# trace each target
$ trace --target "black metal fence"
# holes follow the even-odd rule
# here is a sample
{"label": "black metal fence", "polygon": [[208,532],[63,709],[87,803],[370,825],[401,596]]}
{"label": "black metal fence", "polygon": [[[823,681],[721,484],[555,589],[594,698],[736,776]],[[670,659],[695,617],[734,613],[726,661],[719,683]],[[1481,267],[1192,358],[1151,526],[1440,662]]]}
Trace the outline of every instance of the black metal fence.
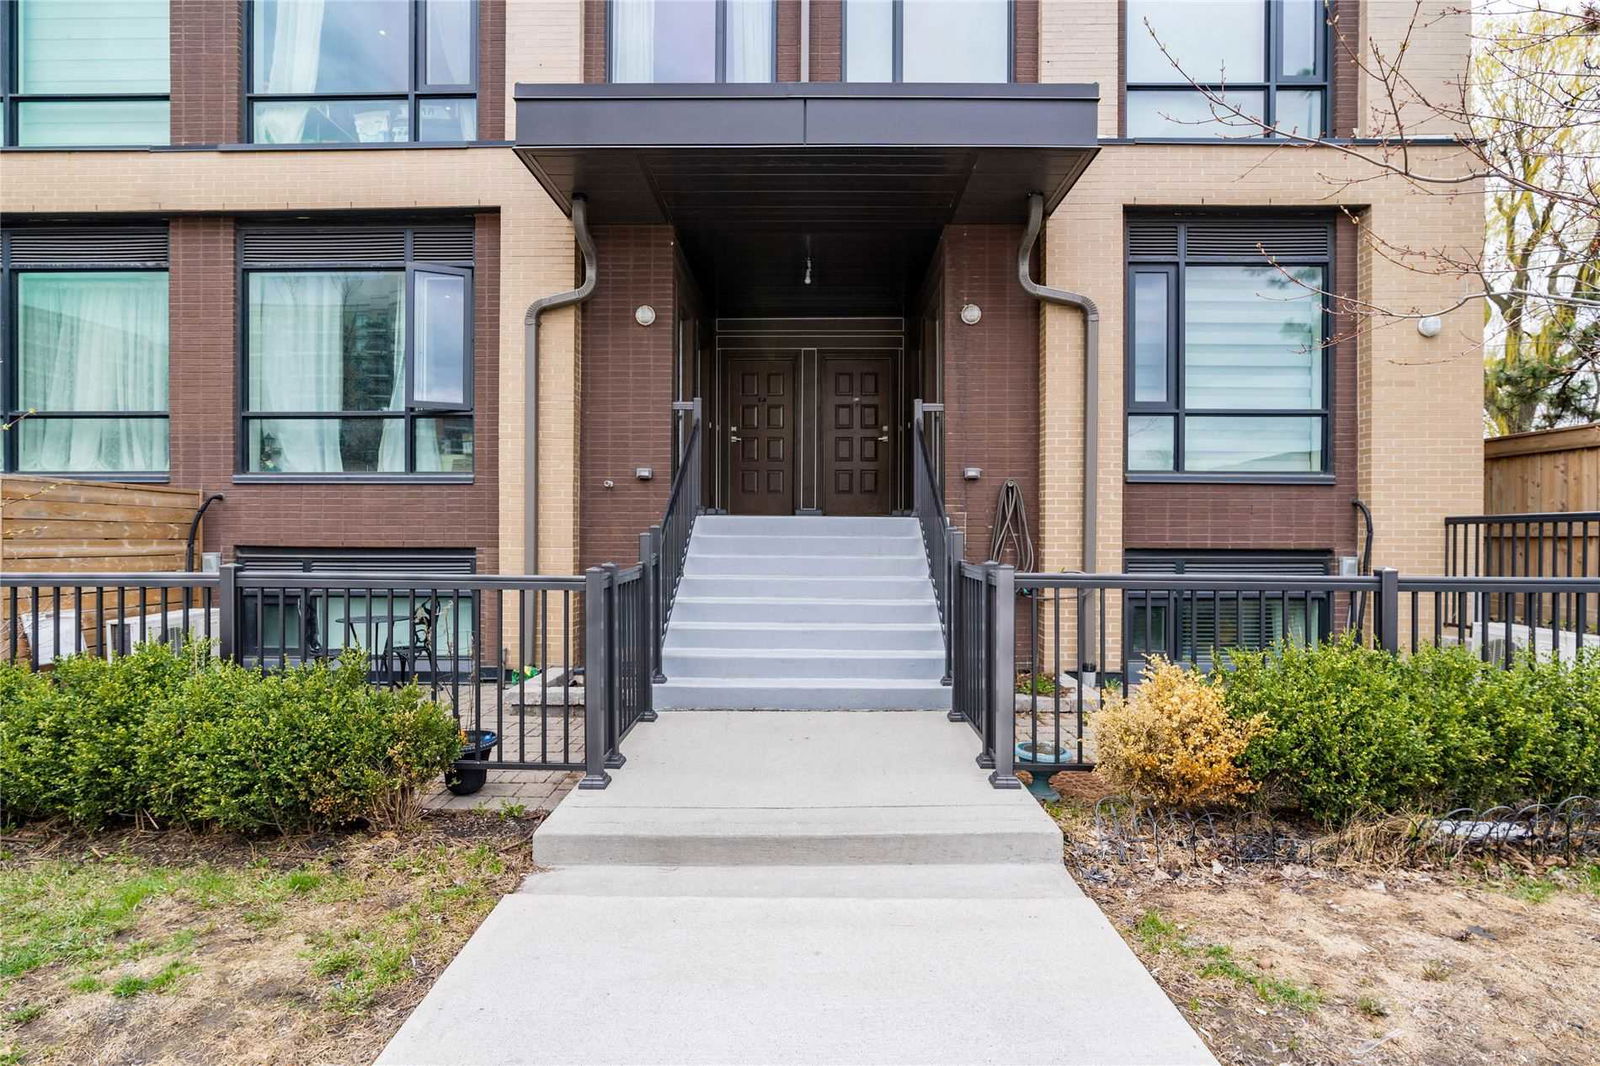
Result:
{"label": "black metal fence", "polygon": [[[1446,517],[1446,575],[1454,577],[1600,578],[1600,511],[1458,516]],[[1526,613],[1529,607],[1545,606],[1520,599],[1493,599],[1486,604],[1493,620],[1512,620],[1538,628],[1551,621],[1548,615]],[[1592,599],[1582,606],[1570,601],[1560,605],[1566,624],[1600,632],[1600,603]]]}
{"label": "black metal fence", "polygon": [[640,559],[651,565],[654,594],[652,598],[652,676],[657,682],[667,680],[661,669],[661,650],[677,588],[681,580],[694,523],[704,505],[703,406],[700,397],[691,401],[674,404],[676,414],[687,421],[687,427],[679,435],[683,442],[662,521],[641,535]]}
{"label": "black metal fence", "polygon": [[948,685],[954,677],[953,646],[953,600],[964,550],[964,533],[950,522],[942,501],[941,464],[936,454],[942,434],[938,428],[943,412],[943,405],[926,403],[919,399],[913,402],[912,439],[913,514],[918,520],[945,637],[946,653],[943,679]]}
{"label": "black metal fence", "polygon": [[549,576],[256,572],[230,565],[211,573],[0,574],[0,657],[45,669],[66,655],[118,656],[151,639],[174,644],[202,641],[212,654],[267,671],[339,658],[351,649],[367,655],[372,684],[416,684],[452,712],[480,756],[460,766],[476,769],[583,770],[582,788],[601,788],[610,780],[605,770],[622,765],[621,743],[636,722],[651,720],[651,678],[655,647],[653,573],[647,560],[624,569],[609,564],[578,576]]}
{"label": "black metal fence", "polygon": [[1572,662],[1582,649],[1600,649],[1600,634],[1576,624],[1600,597],[1600,578],[1404,577],[1390,568],[1368,576],[1159,575],[1014,573],[1008,566],[959,563],[954,595],[952,717],[969,722],[980,736],[983,764],[995,766],[998,785],[1015,769],[1038,775],[1092,767],[1095,758],[1087,720],[1108,695],[1138,684],[1155,655],[1203,670],[1226,665],[1229,651],[1289,644],[1310,645],[1347,634],[1366,645],[1404,654],[1429,646],[1464,646],[1485,661],[1508,667],[1521,652]]}

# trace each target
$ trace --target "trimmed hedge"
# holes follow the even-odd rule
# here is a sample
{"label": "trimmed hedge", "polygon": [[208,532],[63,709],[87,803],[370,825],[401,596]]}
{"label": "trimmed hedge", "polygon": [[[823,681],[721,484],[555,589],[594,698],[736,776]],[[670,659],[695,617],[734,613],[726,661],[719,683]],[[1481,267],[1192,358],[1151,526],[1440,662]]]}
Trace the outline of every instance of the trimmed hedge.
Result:
{"label": "trimmed hedge", "polygon": [[1395,656],[1343,640],[1311,648],[1279,647],[1270,652],[1232,652],[1231,669],[1217,671],[1213,680],[1223,686],[1230,714],[1247,718],[1263,716],[1269,727],[1247,747],[1241,762],[1271,801],[1296,805],[1323,822],[1336,822],[1364,812],[1561,800],[1574,794],[1600,795],[1600,649],[1584,650],[1573,664],[1523,654],[1509,669],[1481,662],[1468,648],[1427,648],[1409,656]]}
{"label": "trimmed hedge", "polygon": [[326,828],[360,822],[391,825],[414,814],[418,789],[458,758],[462,735],[448,711],[426,700],[415,686],[392,691],[369,686],[365,658],[352,653],[335,665],[316,663],[269,674],[209,658],[198,647],[182,653],[153,642],[114,660],[83,656],[61,659],[49,674],[32,673],[23,665],[0,663],[0,809],[8,819],[62,817],[87,828],[135,818],[244,831]]}

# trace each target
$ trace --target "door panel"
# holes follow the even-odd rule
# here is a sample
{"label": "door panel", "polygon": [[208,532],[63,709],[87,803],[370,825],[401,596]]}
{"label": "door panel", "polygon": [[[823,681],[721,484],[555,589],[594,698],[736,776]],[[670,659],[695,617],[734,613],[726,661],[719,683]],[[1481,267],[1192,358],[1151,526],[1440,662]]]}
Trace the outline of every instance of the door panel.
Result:
{"label": "door panel", "polygon": [[822,507],[825,514],[854,515],[888,514],[891,506],[892,462],[892,361],[888,356],[832,355],[822,353],[822,365]]}
{"label": "door panel", "polygon": [[729,357],[727,364],[729,404],[730,512],[734,514],[773,515],[793,514],[795,507],[795,417],[797,410],[794,360],[790,357]]}

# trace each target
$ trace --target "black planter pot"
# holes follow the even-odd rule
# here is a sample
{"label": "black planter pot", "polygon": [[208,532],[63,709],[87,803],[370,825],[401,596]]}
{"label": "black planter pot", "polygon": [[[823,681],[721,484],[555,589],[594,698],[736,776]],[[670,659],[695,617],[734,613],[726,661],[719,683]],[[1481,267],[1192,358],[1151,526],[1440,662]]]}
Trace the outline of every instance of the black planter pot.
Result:
{"label": "black planter pot", "polygon": [[[477,793],[486,784],[487,769],[465,766],[460,761],[445,772],[445,785],[452,794],[463,796]],[[496,733],[486,730],[466,730],[462,749],[461,760],[488,760],[499,739]]]}

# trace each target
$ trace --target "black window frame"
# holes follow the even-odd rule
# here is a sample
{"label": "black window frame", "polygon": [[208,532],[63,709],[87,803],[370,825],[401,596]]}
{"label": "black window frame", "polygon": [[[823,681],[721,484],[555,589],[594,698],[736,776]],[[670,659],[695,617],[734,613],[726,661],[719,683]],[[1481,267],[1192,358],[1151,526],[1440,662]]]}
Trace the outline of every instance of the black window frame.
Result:
{"label": "black window frame", "polygon": [[[1189,256],[1187,242],[1189,227],[1198,222],[1217,222],[1216,217],[1192,216],[1171,219],[1178,229],[1176,256],[1136,253],[1127,246],[1124,258],[1124,388],[1123,451],[1125,480],[1130,483],[1173,483],[1184,482],[1293,484],[1332,484],[1336,474],[1333,444],[1336,397],[1334,393],[1336,348],[1331,288],[1336,274],[1333,220],[1297,218],[1300,223],[1315,221],[1327,227],[1326,255],[1203,255]],[[1321,408],[1298,409],[1242,408],[1189,408],[1184,390],[1186,347],[1184,332],[1185,275],[1189,266],[1318,267],[1324,272],[1319,297],[1322,317]],[[1191,415],[1203,417],[1316,417],[1321,421],[1320,447],[1322,464],[1321,471],[1185,471],[1185,419]],[[1139,401],[1135,399],[1137,326],[1134,310],[1134,275],[1149,272],[1170,272],[1167,300],[1167,396],[1165,402]],[[1173,469],[1169,471],[1133,470],[1129,465],[1129,424],[1135,416],[1167,416],[1173,419]],[[1123,228],[1126,235],[1141,219],[1131,216]],[[1286,216],[1278,215],[1253,221],[1284,221]]]}
{"label": "black window frame", "polygon": [[[888,82],[862,81],[854,84],[905,84],[903,73],[904,47],[904,0],[892,0],[892,79]],[[1016,53],[1017,0],[1005,0],[1007,8],[1007,48],[1006,77],[1004,82],[988,82],[971,84],[1010,84],[1016,81],[1017,58]],[[840,21],[840,80],[849,84],[848,68],[849,6],[853,0],[841,0]]]}
{"label": "black window frame", "polygon": [[[289,143],[259,142],[268,147],[302,149],[310,147],[369,148],[393,147],[400,144],[443,146],[480,143],[482,139],[480,85],[482,79],[480,46],[482,6],[479,0],[469,0],[472,13],[471,52],[471,78],[468,84],[432,86],[426,82],[427,47],[424,9],[431,0],[408,0],[410,49],[409,88],[404,92],[354,92],[297,94],[256,92],[254,88],[256,42],[254,14],[260,0],[244,0],[242,56],[241,127],[245,143],[257,145],[254,109],[257,102],[404,101],[407,107],[410,135],[406,141],[310,141]],[[474,108],[474,137],[470,140],[420,141],[422,103],[431,100],[455,100],[472,99]]]}
{"label": "black window frame", "polygon": [[[771,13],[771,76],[764,81],[727,82],[727,10],[729,0],[704,0],[716,4],[716,30],[715,53],[716,75],[714,81],[685,84],[775,84],[778,80],[778,0],[767,0]],[[669,84],[660,82],[617,82],[615,76],[616,54],[615,41],[616,9],[615,0],[606,0],[605,18],[606,82],[613,84]]]}
{"label": "black window frame", "polygon": [[[0,472],[7,474],[91,480],[163,483],[171,481],[171,351],[170,252],[165,260],[132,260],[124,261],[71,258],[52,259],[45,265],[17,264],[12,252],[13,237],[20,227],[10,226],[0,229],[0,421],[12,428],[0,436]],[[161,273],[169,278],[168,409],[161,411],[73,411],[29,412],[20,407],[20,325],[17,284],[20,273],[136,273]],[[63,419],[142,419],[167,423],[168,468],[160,471],[64,471],[18,469],[22,434],[19,420],[25,417],[28,421]]]}
{"label": "black window frame", "polygon": [[[1328,3],[1316,0],[1323,16],[1318,22],[1320,38],[1316,51],[1317,72],[1310,76],[1287,76],[1280,74],[1280,61],[1283,54],[1283,0],[1263,0],[1265,24],[1263,80],[1216,82],[1193,82],[1182,78],[1169,82],[1134,81],[1128,73],[1127,43],[1136,29],[1129,22],[1133,11],[1123,4],[1123,55],[1124,89],[1120,120],[1121,133],[1125,139],[1152,143],[1191,142],[1200,143],[1280,141],[1294,136],[1310,139],[1332,135],[1333,95],[1332,76],[1333,52]],[[1268,128],[1241,125],[1210,134],[1159,136],[1129,134],[1129,119],[1133,99],[1142,92],[1189,92],[1201,97],[1203,90],[1217,95],[1258,92],[1263,94],[1263,115],[1259,116]],[[1321,91],[1320,132],[1286,135],[1278,132],[1277,96],[1280,89]],[[1140,24],[1138,32],[1149,32]]]}
{"label": "black window frame", "polygon": [[[1326,643],[1335,633],[1336,596],[1331,592],[1298,591],[1271,592],[1231,591],[1124,591],[1123,596],[1122,635],[1126,673],[1131,682],[1140,678],[1151,656],[1157,653],[1173,663],[1188,663],[1207,672],[1218,665],[1215,653],[1236,650],[1266,650],[1272,643],[1201,649],[1195,630],[1208,613],[1215,631],[1231,616],[1236,624],[1253,610],[1260,619],[1262,636],[1271,628],[1271,607],[1278,605],[1280,636],[1288,634],[1289,606],[1303,603],[1307,645]],[[1331,551],[1313,550],[1260,551],[1219,549],[1186,551],[1127,550],[1123,570],[1128,573],[1201,576],[1220,573],[1243,574],[1293,583],[1297,577],[1327,576],[1333,572],[1334,559]],[[1159,633],[1149,622],[1157,610],[1165,612]],[[1142,633],[1137,629],[1136,614],[1142,609],[1146,623]],[[1186,614],[1192,621],[1186,644],[1183,625]],[[1160,650],[1154,648],[1154,638],[1159,636]]]}
{"label": "black window frame", "polygon": [[[271,224],[238,226],[235,288],[238,294],[235,483],[350,483],[457,484],[472,483],[477,477],[479,420],[476,404],[476,241],[473,261],[415,258],[414,249],[417,230],[430,228],[426,223],[374,225],[373,229],[404,230],[404,251],[402,259],[337,260],[296,258],[246,263],[244,255],[245,238],[252,232],[282,233],[290,229],[316,230],[323,227]],[[249,332],[250,312],[249,277],[256,273],[324,273],[377,271],[403,273],[405,307],[400,321],[404,336],[405,405],[397,411],[262,411],[251,409]],[[250,470],[250,427],[253,420],[404,420],[406,471],[271,472]],[[464,390],[466,405],[459,407],[414,402],[415,334],[415,275],[419,272],[465,276],[466,287]],[[418,421],[455,416],[472,419],[473,461],[470,473],[416,471],[416,425]]]}
{"label": "black window frame", "polygon": [[[20,87],[20,6],[17,0],[0,0],[0,119],[3,123],[3,136],[0,140],[0,148],[16,148],[29,151],[67,151],[151,147],[159,145],[140,142],[82,145],[18,144],[20,105],[30,103],[117,103],[133,101],[163,102],[168,104],[168,136],[159,146],[171,145],[171,85],[167,93],[92,94],[24,93]],[[167,47],[169,68],[171,60],[170,8]]]}

